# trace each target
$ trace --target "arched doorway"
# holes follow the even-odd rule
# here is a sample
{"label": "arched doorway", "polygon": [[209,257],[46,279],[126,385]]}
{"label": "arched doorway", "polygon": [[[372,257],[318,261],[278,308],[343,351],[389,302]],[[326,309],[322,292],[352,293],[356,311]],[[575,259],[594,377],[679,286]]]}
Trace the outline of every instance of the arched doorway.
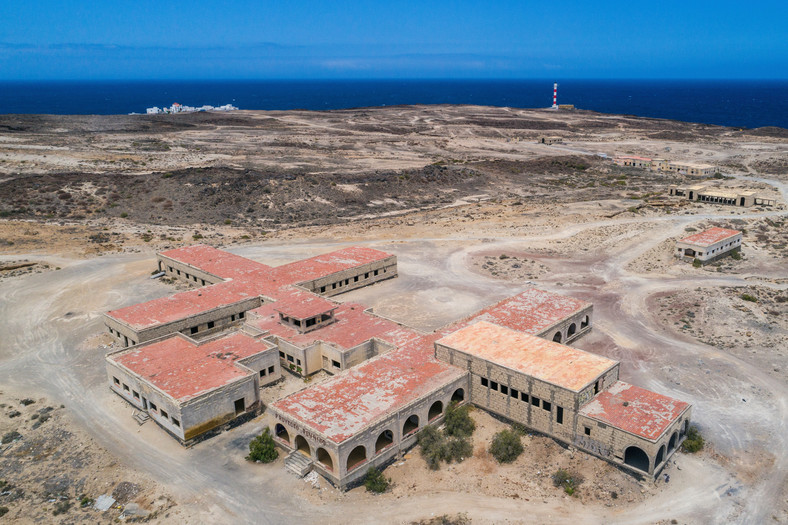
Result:
{"label": "arched doorway", "polygon": [[309,444],[303,436],[297,435],[294,440],[294,445],[295,449],[307,457],[311,457],[311,453]]}
{"label": "arched doorway", "polygon": [[285,427],[281,424],[276,424],[275,429],[275,436],[279,439],[285,442],[289,445],[290,441],[289,435]]}
{"label": "arched doorway", "polygon": [[585,328],[589,325],[590,321],[590,319],[588,315],[586,315],[581,322],[581,329],[584,328]]}
{"label": "arched doorway", "polygon": [[393,444],[393,434],[391,430],[384,430],[379,436],[375,444],[375,450],[376,454],[380,452],[392,444]]}
{"label": "arched doorway", "polygon": [[364,446],[360,445],[352,450],[348,457],[347,462],[347,471],[349,472],[353,469],[357,467],[366,461],[366,451]]}
{"label": "arched doorway", "polygon": [[560,331],[558,332],[556,332],[552,340],[559,343],[562,341],[562,335]]}
{"label": "arched doorway", "polygon": [[428,421],[432,421],[441,415],[443,411],[443,403],[440,401],[435,401],[431,406],[428,413]]}
{"label": "arched doorway", "polygon": [[325,468],[330,471],[333,471],[334,466],[333,465],[333,460],[330,455],[323,447],[317,449],[316,454],[318,463],[319,463]]}
{"label": "arched doorway", "polygon": [[647,454],[641,449],[635,446],[630,446],[625,451],[624,462],[625,464],[645,472],[649,472],[649,459]]}
{"label": "arched doorway", "polygon": [[418,429],[419,423],[419,419],[417,415],[411,415],[405,422],[403,426],[403,436],[406,436],[414,432]]}
{"label": "arched doorway", "polygon": [[668,448],[668,452],[671,452],[676,448],[678,441],[679,436],[677,431],[675,432],[674,432],[669,441]]}
{"label": "arched doorway", "polygon": [[465,400],[464,399],[464,389],[460,388],[453,393],[453,394],[451,398],[451,402],[460,403]]}
{"label": "arched doorway", "polygon": [[568,329],[567,335],[568,337],[573,335],[576,333],[577,327],[575,323],[571,323]]}
{"label": "arched doorway", "polygon": [[656,457],[655,462],[655,467],[659,465],[663,462],[665,454],[665,445],[662,445],[659,450]]}

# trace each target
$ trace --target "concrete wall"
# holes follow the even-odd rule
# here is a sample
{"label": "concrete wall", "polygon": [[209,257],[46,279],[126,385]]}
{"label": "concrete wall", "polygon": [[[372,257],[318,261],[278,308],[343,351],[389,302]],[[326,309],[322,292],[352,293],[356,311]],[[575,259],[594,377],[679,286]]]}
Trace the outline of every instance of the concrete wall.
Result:
{"label": "concrete wall", "polygon": [[175,260],[161,254],[157,254],[157,261],[159,270],[165,272],[166,276],[170,277],[199,286],[203,286],[211,284],[215,284],[224,281],[219,277],[198,268]]}
{"label": "concrete wall", "polygon": [[[622,467],[636,474],[655,476],[664,466],[666,462],[679,447],[681,443],[685,438],[691,416],[691,408],[687,408],[673,424],[658,438],[652,441],[581,415],[578,419],[578,431],[572,444],[581,449]],[[639,447],[648,457],[648,465],[645,471],[632,465],[624,463],[628,447]]]}
{"label": "concrete wall", "polygon": [[[676,242],[675,255],[680,258],[687,258],[692,261],[696,258],[702,262],[710,262],[724,256],[730,252],[741,249],[742,235],[738,235],[704,247],[679,241]],[[687,255],[687,250],[695,251],[694,255]]]}
{"label": "concrete wall", "polygon": [[[418,430],[430,424],[438,424],[442,422],[445,411],[457,389],[462,389],[466,403],[468,398],[468,377],[463,375],[413,402],[403,406],[384,419],[373,423],[352,437],[338,444],[331,441],[321,434],[312,430],[293,418],[272,408],[269,412],[269,423],[273,433],[276,434],[276,425],[280,424],[287,430],[290,440],[287,444],[277,437],[276,442],[288,451],[294,450],[295,436],[300,436],[309,444],[309,455],[313,462],[313,468],[339,487],[344,489],[362,480],[370,466],[380,467],[385,465],[417,443]],[[365,459],[348,470],[348,459],[358,447],[362,447]],[[376,442],[385,431],[391,431],[392,443],[380,450],[376,449]],[[413,414],[419,418],[418,427],[408,434],[404,434],[405,423]],[[330,457],[333,465],[330,471],[327,465],[318,461],[318,454],[321,449]],[[430,410],[436,402],[440,402],[441,411],[430,420],[429,416]]]}
{"label": "concrete wall", "polygon": [[299,283],[299,285],[309,291],[326,296],[333,296],[366,286],[377,282],[397,276],[397,261],[396,256],[390,256],[380,261],[369,263],[310,281]]}
{"label": "concrete wall", "polygon": [[[109,331],[125,346],[145,342],[177,332],[181,332],[187,335],[195,335],[202,334],[209,330],[213,333],[219,331],[221,327],[238,321],[248,311],[264,304],[260,297],[250,297],[239,302],[205,311],[189,317],[139,330],[134,329],[104,313],[104,322]],[[192,334],[191,329],[197,327],[197,332]],[[209,323],[214,323],[214,328],[208,328]],[[128,337],[129,345],[125,344]]]}
{"label": "concrete wall", "polygon": [[[151,385],[135,374],[107,358],[106,365],[110,388],[113,391],[140,411],[146,412],[156,423],[180,441],[184,442],[184,435],[180,405],[170,397]],[[136,391],[138,396],[133,395]],[[156,409],[151,406],[152,402]]]}
{"label": "concrete wall", "polygon": [[[192,399],[181,404],[182,426],[184,430],[184,440],[188,442],[198,436],[249,412],[256,412],[259,408],[259,382],[257,376],[251,373],[247,376]],[[235,400],[244,399],[244,410],[236,414],[235,405]]]}
{"label": "concrete wall", "polygon": [[560,343],[567,344],[577,339],[591,330],[593,318],[593,305],[589,305],[567,318],[556,323],[534,335],[551,341],[555,341],[556,334],[560,334]]}
{"label": "concrete wall", "polygon": [[572,443],[576,433],[577,417],[580,406],[594,395],[613,383],[618,379],[619,364],[617,363],[579,392],[575,392],[516,371],[436,343],[436,357],[440,360],[469,371],[470,375],[470,401],[477,406],[567,443]]}

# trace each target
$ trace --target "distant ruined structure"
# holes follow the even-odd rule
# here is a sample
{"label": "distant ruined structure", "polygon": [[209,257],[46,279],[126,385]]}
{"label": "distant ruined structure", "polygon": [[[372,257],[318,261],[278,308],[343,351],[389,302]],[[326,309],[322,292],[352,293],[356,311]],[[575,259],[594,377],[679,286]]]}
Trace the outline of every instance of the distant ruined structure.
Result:
{"label": "distant ruined structure", "polygon": [[384,467],[416,443],[420,429],[441,423],[449,403],[468,403],[590,453],[638,475],[656,476],[689,430],[691,405],[620,381],[618,362],[565,345],[591,330],[593,306],[583,301],[531,288],[436,331],[425,333],[377,315],[363,304],[335,302],[329,297],[397,276],[397,257],[371,248],[352,247],[274,268],[203,244],[158,253],[159,271],[199,288],[106,313],[106,329],[125,347],[106,356],[109,388],[185,445],[261,413],[260,389],[278,381],[287,372],[303,378],[322,370],[335,376],[281,398],[265,408],[277,444],[288,452],[286,467],[301,476],[314,469],[343,490],[362,481],[369,466]]}

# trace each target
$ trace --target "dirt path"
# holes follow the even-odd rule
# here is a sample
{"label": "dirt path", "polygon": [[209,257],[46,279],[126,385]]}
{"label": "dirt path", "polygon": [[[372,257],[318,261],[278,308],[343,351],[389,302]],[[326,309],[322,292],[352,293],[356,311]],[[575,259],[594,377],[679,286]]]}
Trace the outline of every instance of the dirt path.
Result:
{"label": "dirt path", "polygon": [[[517,291],[525,285],[492,280],[469,270],[468,257],[479,250],[523,250],[613,225],[633,230],[599,249],[569,257],[543,257],[552,272],[539,281],[540,286],[590,299],[595,303],[595,329],[576,346],[622,359],[624,379],[692,402],[694,417],[721,460],[680,456],[675,463],[682,468],[671,485],[644,504],[611,509],[560,499],[528,502],[453,492],[428,492],[404,502],[380,498],[368,503],[349,493],[345,502],[314,505],[298,497],[299,482],[279,469],[247,465],[242,459],[248,439],[261,429],[254,422],[184,451],[151,424],[139,428],[130,417],[131,410],[107,390],[100,350],[84,347],[84,342],[101,329],[100,312],[171,293],[169,288],[147,278],[153,260],[151,254],[102,257],[85,260],[58,259],[62,269],[0,283],[0,382],[17,390],[36,388],[73,411],[81,424],[103,446],[123,462],[145,472],[168,487],[181,504],[195,507],[203,522],[307,523],[319,516],[326,523],[402,522],[444,513],[466,512],[478,522],[527,521],[562,523],[649,523],[676,518],[689,523],[763,523],[784,509],[788,455],[788,389],[785,383],[734,357],[668,332],[646,308],[646,298],[658,292],[720,285],[743,286],[742,277],[717,274],[698,278],[629,273],[625,268],[630,261],[699,220],[729,218],[722,214],[597,220],[539,234],[494,241],[471,235],[399,239],[374,245],[399,255],[401,278],[340,297],[369,303],[379,312],[423,328],[434,328]],[[276,264],[345,244],[333,240],[247,246],[234,251]],[[781,215],[779,212],[747,213],[748,217]]]}

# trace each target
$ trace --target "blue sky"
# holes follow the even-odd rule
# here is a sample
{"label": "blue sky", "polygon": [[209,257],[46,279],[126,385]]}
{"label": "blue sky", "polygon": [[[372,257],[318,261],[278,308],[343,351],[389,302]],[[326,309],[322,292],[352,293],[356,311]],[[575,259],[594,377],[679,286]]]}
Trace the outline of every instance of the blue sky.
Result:
{"label": "blue sky", "polygon": [[0,5],[0,80],[76,79],[184,79],[363,78],[788,78],[788,2],[676,1],[461,1],[359,1],[325,0],[318,2],[269,1],[63,0],[1,0]]}

